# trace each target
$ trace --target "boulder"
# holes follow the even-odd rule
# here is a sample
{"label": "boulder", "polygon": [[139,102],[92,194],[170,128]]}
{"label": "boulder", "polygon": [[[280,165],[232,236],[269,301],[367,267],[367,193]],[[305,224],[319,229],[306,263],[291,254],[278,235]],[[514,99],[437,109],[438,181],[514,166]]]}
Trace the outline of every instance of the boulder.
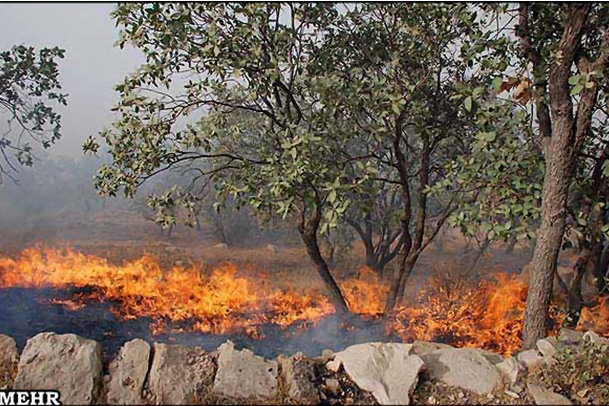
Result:
{"label": "boulder", "polygon": [[0,334],[0,390],[12,387],[12,384],[18,361],[19,361],[19,357],[15,340],[9,336]]}
{"label": "boulder", "polygon": [[562,395],[556,393],[542,386],[530,383],[527,383],[527,388],[529,393],[534,400],[536,405],[571,405],[572,403],[569,399]]}
{"label": "boulder", "polygon": [[537,348],[541,354],[545,357],[551,357],[556,354],[557,351],[555,347],[558,342],[556,338],[552,337],[548,337],[543,339],[538,340],[536,344]]}
{"label": "boulder", "polygon": [[212,385],[215,368],[215,361],[213,355],[208,353],[197,347],[187,347],[176,345],[154,343],[153,349],[154,353],[148,380],[148,389],[150,400],[156,404],[177,404],[181,405],[198,403],[207,396]]}
{"label": "boulder", "polygon": [[531,349],[520,352],[517,356],[517,360],[528,370],[534,367],[539,365],[543,363],[543,358],[537,349]]}
{"label": "boulder", "polygon": [[441,349],[423,356],[425,367],[430,373],[431,377],[451,386],[459,387],[482,395],[491,393],[501,382],[501,377],[500,373],[485,356],[475,349],[469,348],[452,348],[448,349]]}
{"label": "boulder", "polygon": [[217,250],[224,250],[228,249],[228,245],[224,243],[220,243],[213,246],[213,248]]}
{"label": "boulder", "polygon": [[102,350],[100,344],[92,340],[85,339],[74,334],[58,334],[46,332],[37,335],[27,341],[18,365],[18,370],[13,389],[34,390],[40,390],[44,389],[57,390],[61,393],[60,401],[64,404],[92,404],[97,402],[100,398],[102,382]]}
{"label": "boulder", "polygon": [[510,357],[499,363],[494,365],[503,375],[510,386],[515,385],[520,375],[523,371],[523,368],[519,362],[514,358]]}
{"label": "boulder", "polygon": [[370,392],[380,404],[409,404],[411,395],[415,388],[418,381],[418,374],[423,365],[422,359],[417,355],[411,354],[412,344],[390,343],[367,343],[351,346],[341,352],[335,354],[335,358],[326,365],[328,369],[335,371],[342,365],[346,373],[359,388]]}
{"label": "boulder", "polygon": [[139,339],[135,339],[124,344],[119,353],[109,366],[109,375],[107,376],[106,393],[106,400],[109,404],[126,405],[144,404],[143,391],[145,381],[149,366],[150,346],[146,341]]}
{"label": "boulder", "polygon": [[218,348],[218,368],[213,386],[213,393],[216,398],[235,402],[239,401],[268,402],[275,399],[278,395],[278,365],[276,360],[268,360],[256,355],[248,349],[236,350],[232,341],[227,341]]}
{"label": "boulder", "polygon": [[279,356],[278,361],[281,368],[280,376],[287,395],[291,401],[297,404],[317,404],[320,400],[319,395],[314,382],[315,378],[314,367],[314,361],[305,357],[302,353],[298,353],[290,357]]}

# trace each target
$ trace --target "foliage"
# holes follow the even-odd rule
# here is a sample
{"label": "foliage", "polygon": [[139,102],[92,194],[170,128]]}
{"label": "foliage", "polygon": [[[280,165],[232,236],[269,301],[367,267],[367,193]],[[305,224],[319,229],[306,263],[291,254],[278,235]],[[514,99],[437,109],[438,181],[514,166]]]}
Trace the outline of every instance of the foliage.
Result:
{"label": "foliage", "polygon": [[14,179],[14,173],[18,171],[15,161],[20,165],[33,166],[33,146],[28,141],[32,140],[47,149],[61,137],[61,115],[56,111],[58,107],[67,104],[67,94],[61,93],[57,60],[64,57],[64,50],[57,47],[51,48],[43,48],[36,52],[34,48],[21,45],[0,53],[0,116],[6,120],[6,127],[0,136],[0,182],[3,174]]}
{"label": "foliage", "polygon": [[[102,134],[113,155],[113,165],[102,168],[96,184],[102,192],[113,195],[122,187],[127,195],[132,195],[141,182],[164,168],[183,165],[192,171],[194,180],[211,177],[220,195],[232,197],[261,211],[272,209],[284,217],[295,211],[303,212],[327,203],[332,208],[324,214],[331,225],[336,223],[337,213],[345,211],[348,204],[336,190],[349,187],[331,149],[331,143],[344,144],[347,134],[341,133],[333,118],[331,109],[315,104],[315,94],[323,85],[308,74],[307,67],[319,38],[314,32],[317,28],[328,23],[335,13],[331,7],[324,5],[234,4],[120,5],[114,13],[117,23],[123,27],[119,44],[124,45],[128,41],[146,52],[148,62],[118,87],[121,99],[116,107],[122,118]],[[206,112],[204,117],[179,129],[179,119],[190,117],[202,109]],[[197,193],[166,199],[172,203],[184,203]],[[192,162],[213,159],[207,169],[202,169]],[[98,149],[93,139],[84,146],[89,152]],[[170,91],[160,92],[160,85],[165,85]],[[280,18],[280,13],[288,13],[288,19]],[[188,79],[179,75],[185,72],[190,75]],[[193,75],[199,75],[199,80],[192,80]]]}
{"label": "foliage", "polygon": [[565,395],[579,403],[606,404],[609,400],[609,351],[608,344],[597,344],[587,340],[580,340],[576,346],[564,344],[559,344],[557,354],[553,355],[554,361],[544,368],[536,372],[529,380],[541,383],[555,392]]}

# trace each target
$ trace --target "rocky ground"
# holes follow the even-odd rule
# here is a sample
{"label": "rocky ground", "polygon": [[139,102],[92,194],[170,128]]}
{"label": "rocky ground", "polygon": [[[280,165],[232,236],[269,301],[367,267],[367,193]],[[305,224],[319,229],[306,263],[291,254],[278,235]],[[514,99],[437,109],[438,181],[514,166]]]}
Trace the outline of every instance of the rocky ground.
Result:
{"label": "rocky ground", "polygon": [[508,358],[477,348],[454,348],[447,345],[420,341],[409,344],[395,343],[368,343],[355,345],[337,353],[325,350],[320,357],[309,357],[299,354],[268,359],[258,356],[247,349],[238,349],[229,340],[215,351],[207,353],[200,348],[158,343],[150,344],[140,338],[127,342],[113,360],[103,360],[100,343],[71,334],[42,333],[30,339],[20,355],[12,337],[0,336],[0,389],[58,389],[64,404],[386,404],[609,404],[609,340],[590,331],[584,334],[565,329],[556,337],[549,337],[538,342],[537,347]]}

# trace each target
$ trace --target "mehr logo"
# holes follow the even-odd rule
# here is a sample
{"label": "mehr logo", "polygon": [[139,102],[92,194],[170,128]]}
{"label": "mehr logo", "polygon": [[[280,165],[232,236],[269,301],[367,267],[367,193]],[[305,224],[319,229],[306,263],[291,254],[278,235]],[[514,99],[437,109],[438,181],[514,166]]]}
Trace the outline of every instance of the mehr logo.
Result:
{"label": "mehr logo", "polygon": [[60,398],[60,394],[58,391],[50,390],[0,390],[0,406],[9,405],[21,406],[32,405],[61,405]]}

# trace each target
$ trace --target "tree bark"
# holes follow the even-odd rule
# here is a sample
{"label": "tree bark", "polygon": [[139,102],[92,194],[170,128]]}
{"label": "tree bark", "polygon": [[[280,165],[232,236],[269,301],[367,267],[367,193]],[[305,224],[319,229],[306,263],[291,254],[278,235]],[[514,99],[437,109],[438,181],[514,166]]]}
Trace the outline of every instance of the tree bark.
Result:
{"label": "tree bark", "polygon": [[318,207],[312,216],[308,221],[302,216],[299,222],[298,228],[308,253],[316,268],[318,274],[325,286],[331,301],[335,308],[336,313],[340,315],[344,315],[349,313],[349,308],[339,287],[332,275],[327,264],[322,255],[319,246],[317,234],[321,218],[321,212]]}
{"label": "tree bark", "polygon": [[574,120],[568,82],[575,55],[579,47],[583,27],[590,9],[589,5],[567,6],[574,11],[565,14],[564,32],[555,54],[561,56],[552,61],[549,75],[550,85],[549,90],[552,119],[552,135],[546,158],[546,167],[544,179],[542,199],[542,221],[537,233],[537,239],[532,261],[532,266],[526,304],[523,332],[523,348],[532,348],[538,339],[545,337],[552,289],[553,276],[564,232],[568,191],[576,162]]}

